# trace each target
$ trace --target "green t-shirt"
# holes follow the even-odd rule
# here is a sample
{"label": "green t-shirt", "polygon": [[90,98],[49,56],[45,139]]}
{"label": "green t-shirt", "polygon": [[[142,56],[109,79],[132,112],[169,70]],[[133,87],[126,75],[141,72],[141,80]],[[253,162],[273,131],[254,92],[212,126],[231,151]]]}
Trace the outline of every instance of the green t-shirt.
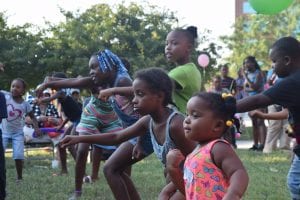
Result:
{"label": "green t-shirt", "polygon": [[[187,102],[195,92],[199,92],[201,88],[201,76],[200,72],[194,63],[187,63],[187,64],[179,66],[175,68],[168,73],[169,77],[176,82],[173,97],[174,102],[178,108],[180,112],[185,113],[186,113],[186,106]],[[182,88],[178,88],[178,86],[180,87]]]}

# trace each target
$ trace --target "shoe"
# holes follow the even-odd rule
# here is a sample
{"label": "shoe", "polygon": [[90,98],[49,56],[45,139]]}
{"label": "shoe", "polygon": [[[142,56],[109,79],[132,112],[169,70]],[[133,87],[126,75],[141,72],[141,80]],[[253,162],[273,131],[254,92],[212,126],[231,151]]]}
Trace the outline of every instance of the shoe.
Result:
{"label": "shoe", "polygon": [[93,181],[91,177],[92,176],[85,176],[83,179],[83,183],[93,183]]}
{"label": "shoe", "polygon": [[257,145],[252,144],[254,145],[250,148],[248,149],[252,151],[257,151],[258,149]]}
{"label": "shoe", "polygon": [[23,179],[16,179],[16,184],[21,184],[23,181]]}
{"label": "shoe", "polygon": [[82,193],[81,191],[75,191],[72,195],[68,200],[76,200],[80,198]]}
{"label": "shoe", "polygon": [[259,144],[257,148],[257,151],[263,151],[264,147],[264,145],[260,144]]}

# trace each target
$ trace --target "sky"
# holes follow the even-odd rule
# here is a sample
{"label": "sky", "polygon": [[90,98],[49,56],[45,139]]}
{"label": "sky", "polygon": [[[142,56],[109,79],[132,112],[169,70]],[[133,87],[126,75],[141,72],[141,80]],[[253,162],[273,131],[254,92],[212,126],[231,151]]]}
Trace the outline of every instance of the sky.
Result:
{"label": "sky", "polygon": [[[157,5],[163,9],[168,9],[177,13],[179,20],[179,25],[194,25],[198,27],[198,30],[206,29],[211,30],[211,38],[215,39],[222,35],[230,34],[232,31],[231,27],[234,23],[235,5],[234,0],[185,0],[181,1],[177,0],[148,0],[152,5]],[[21,25],[27,22],[43,27],[45,19],[54,23],[57,23],[64,20],[63,16],[59,11],[59,6],[68,11],[74,11],[78,10],[82,12],[93,5],[99,3],[107,3],[111,4],[113,2],[114,4],[122,2],[121,0],[41,0],[0,0],[0,12],[4,12],[6,13],[8,25]],[[146,0],[125,0],[125,3],[133,1],[138,3]]]}

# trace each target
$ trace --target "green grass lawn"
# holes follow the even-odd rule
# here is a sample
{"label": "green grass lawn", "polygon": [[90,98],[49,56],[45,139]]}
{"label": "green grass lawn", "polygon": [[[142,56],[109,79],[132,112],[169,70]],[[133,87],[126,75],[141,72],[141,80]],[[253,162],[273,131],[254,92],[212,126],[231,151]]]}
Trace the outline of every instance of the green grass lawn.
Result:
{"label": "green grass lawn", "polygon": [[[74,189],[74,161],[69,159],[69,174],[66,176],[53,176],[54,173],[58,173],[59,169],[51,169],[51,161],[52,157],[51,153],[43,151],[37,151],[38,154],[31,152],[25,161],[23,176],[24,179],[22,183],[18,184],[15,181],[16,173],[13,160],[11,158],[11,154],[6,154],[7,168],[7,188],[8,196],[7,200],[66,200]],[[257,152],[251,152],[247,150],[237,150],[239,155],[247,169],[250,177],[250,181],[249,186],[244,198],[246,200],[282,200],[290,198],[286,184],[286,177],[290,164],[290,155],[286,152],[277,152],[267,155]],[[134,165],[132,172],[133,180],[137,187],[142,199],[149,200],[157,199],[157,195],[163,186],[164,182],[162,166],[153,154],[151,156]],[[99,182],[91,184],[84,184],[83,191],[82,200],[112,200],[113,197],[101,171]],[[92,165],[88,164],[87,169],[89,173]]]}

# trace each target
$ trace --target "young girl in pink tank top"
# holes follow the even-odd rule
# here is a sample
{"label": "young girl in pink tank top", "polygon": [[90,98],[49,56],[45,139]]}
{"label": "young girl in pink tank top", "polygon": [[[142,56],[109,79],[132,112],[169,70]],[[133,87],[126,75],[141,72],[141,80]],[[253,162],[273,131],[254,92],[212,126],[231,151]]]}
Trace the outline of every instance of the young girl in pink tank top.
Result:
{"label": "young girl in pink tank top", "polygon": [[[175,183],[188,200],[201,199],[201,200],[212,199],[234,200],[241,199],[247,188],[248,182],[248,175],[241,161],[229,143],[223,139],[223,135],[234,122],[233,118],[236,110],[236,100],[231,95],[202,92],[197,94],[190,99],[187,104],[187,116],[184,121],[184,127],[185,135],[188,139],[193,140],[198,142],[198,146],[185,158],[180,151],[175,149],[169,152],[167,156],[167,169],[173,183]],[[184,164],[182,169],[183,161]]]}

